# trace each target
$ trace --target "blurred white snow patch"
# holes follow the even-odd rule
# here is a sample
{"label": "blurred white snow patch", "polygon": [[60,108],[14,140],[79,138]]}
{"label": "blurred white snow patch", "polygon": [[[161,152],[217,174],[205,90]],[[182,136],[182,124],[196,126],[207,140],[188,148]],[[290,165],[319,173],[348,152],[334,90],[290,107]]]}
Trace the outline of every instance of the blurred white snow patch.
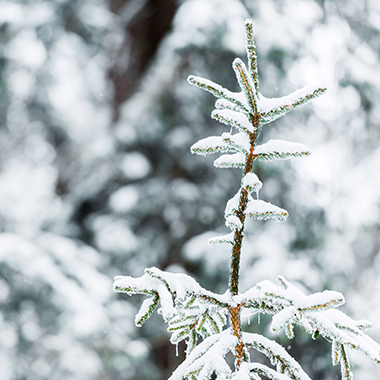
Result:
{"label": "blurred white snow patch", "polygon": [[222,234],[221,233],[215,232],[207,232],[196,236],[187,241],[184,245],[182,249],[182,253],[184,257],[193,262],[198,262],[202,260],[205,262],[204,268],[207,268],[208,271],[213,272],[218,269],[225,270],[230,258],[231,245],[212,245],[208,244],[209,239]]}
{"label": "blurred white snow patch", "polygon": [[21,65],[35,69],[42,65],[45,61],[47,56],[46,50],[43,43],[38,40],[34,30],[30,29],[24,29],[9,43],[5,50],[5,55],[9,58],[16,61]]}
{"label": "blurred white snow patch", "polygon": [[190,141],[192,141],[193,137],[193,133],[192,133],[190,128],[185,126],[179,126],[168,133],[167,138],[167,142],[169,147],[174,148],[180,148],[185,146],[189,146],[191,145]]}
{"label": "blurred white snow patch", "polygon": [[329,267],[329,270],[332,275],[342,273],[349,275],[355,270],[355,254],[348,241],[347,242],[347,237],[337,235],[337,236],[330,238],[327,242],[325,247],[321,250],[320,255],[323,262],[325,266]]}
{"label": "blurred white snow patch", "polygon": [[[99,254],[91,247],[84,244],[78,245],[71,239],[48,233],[40,235],[36,240],[41,248],[43,248],[61,264],[67,272],[70,272],[72,277],[76,277],[77,281],[87,290],[89,295],[100,301],[105,302],[110,298],[108,290],[112,283],[111,279],[96,270],[96,267],[100,267],[103,262]],[[92,259],[88,260],[89,256]]]}
{"label": "blurred white snow patch", "polygon": [[[104,92],[106,79],[98,67],[98,71],[92,60],[88,60],[88,48],[79,36],[72,34],[63,34],[55,45],[51,53],[50,68],[50,74],[54,78],[54,82],[48,87],[48,95],[55,112],[72,139],[87,143],[93,139],[94,135],[99,136],[99,131],[107,129],[111,120],[111,110],[105,99],[96,103],[93,103],[94,93],[100,94]],[[86,66],[82,62],[88,62]]]}
{"label": "blurred white snow patch", "polygon": [[350,161],[351,161],[349,153],[345,147],[344,137],[339,137],[324,144],[313,148],[311,156],[306,160],[298,160],[291,164],[295,166],[301,177],[306,178],[318,184],[332,184],[338,180],[346,171]]}
{"label": "blurred white snow patch", "polygon": [[10,349],[16,346],[18,342],[18,335],[15,328],[14,328],[12,324],[8,323],[3,323],[1,327],[0,334],[0,345],[3,347],[7,347],[5,348]]}
{"label": "blurred white snow patch", "polygon": [[283,19],[283,15],[278,12],[273,2],[269,1],[261,1],[258,5],[258,13],[257,20],[255,23],[255,30],[259,31],[256,39],[259,50],[263,56],[269,52],[274,47],[280,47],[285,50],[292,50],[296,49],[296,41],[294,37],[302,31],[299,27],[299,25],[293,25],[296,23],[289,22],[284,25]]}
{"label": "blurred white snow patch", "polygon": [[[126,379],[133,379],[135,375],[135,367],[132,366],[124,352],[119,354],[114,354],[113,358],[112,359],[112,367],[116,369],[119,373],[123,373],[123,377],[124,375]],[[122,351],[126,350],[125,349],[124,347]]]}
{"label": "blurred white snow patch", "polygon": [[128,153],[123,156],[120,163],[120,168],[125,177],[130,180],[136,180],[144,178],[148,175],[151,169],[151,166],[147,158],[142,154],[138,152],[131,152],[133,153]]}
{"label": "blurred white snow patch", "polygon": [[172,264],[165,268],[166,273],[167,272],[174,273],[182,273],[187,274],[187,272],[183,266],[179,264]]}
{"label": "blurred white snow patch", "polygon": [[8,124],[7,126],[11,133],[17,137],[25,137],[25,129],[29,122],[29,115],[26,104],[25,102],[19,100],[15,100],[9,105],[7,112],[7,120]]}
{"label": "blurred white snow patch", "polygon": [[138,240],[124,220],[118,220],[108,216],[99,216],[94,219],[91,224],[95,234],[95,241],[100,250],[117,254],[125,254],[138,248]]}
{"label": "blurred white snow patch", "polygon": [[10,293],[10,288],[8,284],[5,280],[1,278],[0,281],[0,302],[4,302],[7,301],[8,298]]}
{"label": "blurred white snow patch", "polygon": [[[117,319],[133,320],[136,313],[137,312],[136,307],[129,302],[120,302],[120,300],[115,300],[110,303],[109,302],[108,308],[112,316]],[[131,328],[128,331],[128,333],[132,333],[132,331],[135,331],[135,327],[133,323],[133,321],[131,324],[127,324],[119,325],[119,327],[125,328],[126,326]],[[114,296],[116,298],[115,293]]]}
{"label": "blurred white snow patch", "polygon": [[364,53],[364,57],[355,55],[351,55],[349,59],[345,62],[346,67],[345,72],[351,76],[356,82],[368,83],[371,87],[376,88],[380,88],[380,77],[378,76],[379,68],[379,64],[369,64],[373,59],[372,54],[365,48],[359,48],[359,53]]}
{"label": "blurred white snow patch", "polygon": [[33,163],[37,165],[48,165],[52,163],[56,156],[55,150],[51,144],[40,134],[36,133],[32,133],[30,130],[33,128],[28,128],[29,135],[25,142],[24,152],[26,159],[28,159]]}
{"label": "blurred white snow patch", "polygon": [[36,375],[41,377],[42,378],[47,378],[51,370],[51,366],[44,360],[41,358],[42,359],[38,359],[32,364],[31,369]]}
{"label": "blurred white snow patch", "polygon": [[378,57],[376,53],[374,51],[367,43],[363,42],[355,48],[355,56],[360,57],[361,60],[369,66],[378,65]]}
{"label": "blurred white snow patch", "polygon": [[339,122],[339,120],[342,115],[342,103],[339,97],[338,87],[334,84],[326,84],[328,91],[322,96],[312,102],[314,111],[317,117],[321,120],[325,122]]}
{"label": "blurred white snow patch", "polygon": [[360,107],[361,105],[361,98],[360,94],[357,89],[351,85],[348,86],[343,88],[340,88],[341,96],[340,98],[339,96],[340,103],[344,106],[346,115],[347,114],[355,114]]}
{"label": "blurred white snow patch", "polygon": [[345,56],[347,43],[351,35],[351,29],[346,20],[336,17],[331,17],[327,23],[316,25],[312,32],[311,39],[305,41],[312,52],[323,61],[327,60],[331,61],[331,57],[337,59]]}
{"label": "blurred white snow patch", "polygon": [[49,22],[54,14],[53,8],[49,2],[42,2],[26,4],[18,4],[14,2],[9,1],[0,3],[0,24],[7,23],[18,25],[22,27],[35,27],[42,24]]}
{"label": "blurred white snow patch", "polygon": [[[300,58],[293,63],[287,74],[289,81],[293,84],[298,88],[304,86],[305,83],[310,83],[310,81],[315,82],[322,81],[324,77],[320,76],[319,67],[319,62],[314,57],[310,56],[306,56]],[[324,93],[323,97],[327,95]],[[312,105],[315,100],[311,103]]]}
{"label": "blurred white snow patch", "polygon": [[109,204],[112,210],[115,212],[125,213],[133,209],[133,208],[137,203],[140,197],[137,189],[134,185],[125,186],[120,188],[111,195],[109,199]]}
{"label": "blurred white snow patch", "polygon": [[112,155],[115,149],[114,143],[114,139],[105,131],[100,131],[97,136],[94,136],[94,140],[88,142],[88,146],[83,155],[84,160],[90,163],[99,158],[103,158]]}
{"label": "blurred white snow patch", "polygon": [[0,378],[3,380],[11,380],[15,378],[15,375],[14,370],[11,365],[15,363],[13,361],[10,357],[9,353],[2,351],[0,357]]}
{"label": "blurred white snow patch", "polygon": [[87,350],[79,344],[70,347],[65,350],[64,351],[61,356],[61,365],[65,368],[70,372],[77,375],[74,379],[79,379],[79,375],[82,379],[85,378],[95,376],[102,368],[102,364],[100,358],[96,355],[94,351]]}
{"label": "blurred white snow patch", "polygon": [[21,327],[22,336],[26,339],[30,341],[34,341],[38,339],[41,335],[42,333],[41,329],[38,325],[34,320],[30,320],[30,321],[25,322]]}
{"label": "blurred white snow patch", "polygon": [[179,221],[181,216],[181,212],[180,208],[174,205],[169,203],[170,204],[165,205],[165,207],[163,211],[163,216],[165,220],[167,223]]}
{"label": "blurred white snow patch", "polygon": [[8,221],[9,229],[22,233],[28,234],[33,233],[40,229],[45,222],[50,220],[55,217],[61,208],[61,203],[55,192],[55,185],[58,173],[52,166],[48,166],[34,167],[28,163],[15,160],[8,162],[0,176],[0,214],[4,219]]}
{"label": "blurred white snow patch", "polygon": [[134,340],[128,343],[129,344],[125,346],[125,349],[126,353],[136,359],[145,359],[147,358],[149,354],[150,348],[148,341],[144,339],[140,339],[138,340]]}
{"label": "blurred white snow patch", "polygon": [[179,238],[183,237],[187,230],[185,225],[181,220],[181,210],[174,204],[170,205],[169,203],[164,209],[163,212],[163,216],[165,220],[170,226],[170,233],[177,238]]}
{"label": "blurred white snow patch", "polygon": [[102,6],[91,3],[84,3],[81,8],[79,14],[80,18],[86,23],[97,28],[106,27],[113,21],[112,14],[103,3]]}
{"label": "blurred white snow patch", "polygon": [[323,17],[323,13],[322,9],[318,4],[313,1],[307,0],[302,0],[300,1],[287,1],[284,7],[284,14],[287,15],[294,20],[306,26],[308,26],[316,22]]}
{"label": "blurred white snow patch", "polygon": [[366,20],[370,25],[373,28],[380,30],[380,9],[377,10],[378,11],[373,11],[377,4],[378,9],[379,7],[379,3],[377,0],[373,0],[371,6],[372,11],[370,12],[369,13]]}
{"label": "blurred white snow patch", "polygon": [[332,225],[338,227],[347,223],[353,227],[358,227],[362,225],[369,225],[378,223],[380,217],[379,213],[380,193],[380,173],[379,169],[380,155],[380,147],[369,154],[358,163],[350,169],[346,169],[340,179],[339,186],[339,198],[335,199],[332,205],[334,206],[333,213],[331,213],[331,219]]}
{"label": "blurred white snow patch", "polygon": [[191,0],[183,3],[178,10],[173,22],[176,30],[177,43],[178,47],[185,46],[189,44],[204,45],[208,42],[211,36],[218,36],[222,33],[222,38],[221,42],[224,47],[238,54],[243,53],[245,48],[244,30],[241,26],[241,21],[246,19],[248,16],[247,10],[239,0],[211,0],[207,1],[199,0]]}
{"label": "blurred white snow patch", "polygon": [[23,24],[32,27],[36,27],[43,24],[54,21],[55,13],[54,15],[55,10],[53,5],[48,2],[33,2],[23,7],[24,13],[24,17]]}
{"label": "blurred white snow patch", "polygon": [[24,5],[8,2],[2,2],[4,3],[0,3],[0,22],[1,24],[5,23],[18,24],[22,22],[23,20],[23,13]]}
{"label": "blurred white snow patch", "polygon": [[289,248],[291,243],[295,237],[296,230],[287,223],[278,223],[274,221],[268,221],[258,235],[252,231],[256,231],[252,228],[257,226],[256,222],[247,224],[245,241],[241,258],[241,278],[240,283],[241,289],[248,289],[258,282],[264,280],[268,280],[275,281],[278,275],[284,275],[288,280],[302,282],[311,288],[318,289],[319,279],[317,274],[311,265],[310,260],[301,258],[295,258],[289,257]]}
{"label": "blurred white snow patch", "polygon": [[9,90],[14,93],[16,97],[22,100],[27,100],[31,95],[35,87],[36,81],[35,76],[31,75],[29,71],[25,69],[16,69],[11,75],[9,82],[8,81]]}
{"label": "blurred white snow patch", "polygon": [[199,199],[200,194],[200,190],[199,189],[196,185],[186,180],[182,179],[177,179],[179,180],[173,180],[171,183],[172,188],[176,199],[180,200],[181,201],[190,201]]}

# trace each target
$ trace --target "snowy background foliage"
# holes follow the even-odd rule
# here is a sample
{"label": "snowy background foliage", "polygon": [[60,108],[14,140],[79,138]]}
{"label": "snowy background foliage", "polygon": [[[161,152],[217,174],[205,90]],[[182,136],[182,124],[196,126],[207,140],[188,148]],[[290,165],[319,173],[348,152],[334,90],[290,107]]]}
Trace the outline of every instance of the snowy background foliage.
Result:
{"label": "snowy background foliage", "polygon": [[[0,226],[0,378],[5,380],[38,379],[167,379],[184,356],[182,345],[177,358],[160,317],[154,316],[140,329],[134,328],[134,316],[141,301],[113,294],[112,277],[121,274],[139,277],[147,266],[194,275],[202,286],[216,292],[224,292],[228,276],[229,249],[207,245],[208,238],[224,232],[224,206],[237,190],[239,172],[214,169],[211,159],[192,156],[188,148],[200,139],[221,132],[221,126],[208,117],[215,98],[187,84],[189,73],[208,78],[233,90],[236,82],[230,64],[236,56],[245,57],[242,21],[249,17],[254,21],[261,90],[268,97],[285,95],[313,81],[321,81],[329,88],[325,96],[271,124],[261,135],[262,142],[275,138],[302,142],[312,150],[312,156],[292,162],[257,163],[255,171],[263,182],[262,197],[290,211],[287,223],[251,221],[247,228],[240,283],[242,292],[264,279],[274,281],[279,273],[308,293],[331,289],[345,294],[344,311],[355,319],[371,319],[375,326],[368,334],[380,342],[380,170],[380,113],[378,107],[380,100],[380,6],[378,1],[288,0],[85,0],[25,1],[7,0],[0,2]],[[280,333],[276,339],[298,360],[313,380],[338,378],[339,368],[330,366],[330,347],[319,338],[312,342],[296,328],[297,340],[288,340]],[[356,379],[378,380],[379,368],[360,355],[349,352]],[[270,330],[264,317],[259,325],[253,319],[247,329],[253,333]]]}

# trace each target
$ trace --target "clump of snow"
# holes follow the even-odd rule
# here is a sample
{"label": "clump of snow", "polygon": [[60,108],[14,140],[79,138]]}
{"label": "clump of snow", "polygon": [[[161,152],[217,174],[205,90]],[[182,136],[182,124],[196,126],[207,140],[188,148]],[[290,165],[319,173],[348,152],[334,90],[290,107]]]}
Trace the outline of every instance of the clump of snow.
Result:
{"label": "clump of snow", "polygon": [[124,213],[130,211],[137,203],[140,197],[137,189],[134,185],[125,186],[120,188],[111,195],[109,199],[109,205],[113,211],[118,212]]}
{"label": "clump of snow", "polygon": [[257,192],[261,189],[262,185],[262,182],[261,182],[256,174],[251,172],[252,173],[247,173],[242,179],[242,188],[244,188],[250,193],[253,191]]}
{"label": "clump of snow", "polygon": [[131,152],[133,153],[128,153],[123,156],[120,163],[120,168],[125,177],[130,180],[136,180],[144,178],[148,175],[151,169],[151,166],[147,158],[142,154],[138,152]]}

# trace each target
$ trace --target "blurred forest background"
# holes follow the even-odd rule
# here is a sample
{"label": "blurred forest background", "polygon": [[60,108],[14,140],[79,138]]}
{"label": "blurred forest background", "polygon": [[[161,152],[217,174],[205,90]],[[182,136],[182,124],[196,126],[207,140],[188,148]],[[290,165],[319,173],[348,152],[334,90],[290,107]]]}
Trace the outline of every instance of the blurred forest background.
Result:
{"label": "blurred forest background", "polygon": [[[211,158],[192,156],[188,148],[200,138],[221,133],[222,126],[209,118],[216,98],[186,83],[189,73],[208,78],[232,90],[237,90],[231,63],[237,55],[245,60],[243,22],[248,16],[255,24],[261,92],[267,97],[282,96],[318,80],[328,87],[327,95],[265,127],[260,139],[278,138],[305,143],[313,152],[311,157],[298,160],[256,164],[256,172],[264,184],[261,197],[289,210],[288,222],[250,222],[241,265],[241,291],[264,279],[274,280],[279,273],[309,293],[331,288],[346,295],[345,311],[354,318],[372,320],[375,326],[368,334],[380,342],[380,1],[374,0],[32,0],[0,1],[0,378],[4,380],[130,380],[165,380],[183,358],[183,345],[177,358],[160,316],[155,315],[139,330],[134,325],[134,315],[142,299],[112,293],[113,275],[141,276],[145,267],[156,266],[162,269],[187,272],[212,291],[223,292],[227,289],[229,249],[207,246],[208,237],[227,233],[223,216],[226,201],[237,191],[240,171],[214,169]],[[291,342],[282,333],[275,338],[295,356],[314,380],[339,379],[339,369],[330,365],[330,345],[321,338],[313,341],[299,330]],[[356,379],[378,380],[380,369],[362,356],[350,353]],[[260,324],[252,320],[247,330],[269,333],[265,317]]]}

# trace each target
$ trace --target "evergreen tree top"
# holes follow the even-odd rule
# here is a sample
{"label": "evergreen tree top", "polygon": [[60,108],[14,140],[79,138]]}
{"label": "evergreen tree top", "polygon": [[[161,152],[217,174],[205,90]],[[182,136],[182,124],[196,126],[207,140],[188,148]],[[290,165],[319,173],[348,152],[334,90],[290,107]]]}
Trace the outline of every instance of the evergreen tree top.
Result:
{"label": "evergreen tree top", "polygon": [[[278,140],[271,140],[261,145],[255,143],[262,126],[280,117],[299,106],[323,94],[327,89],[322,86],[313,87],[309,86],[278,99],[267,99],[260,94],[259,86],[256,49],[253,36],[253,23],[247,19],[245,27],[248,68],[238,58],[233,61],[233,69],[242,92],[234,93],[209,80],[189,75],[188,82],[211,93],[218,98],[211,117],[231,128],[231,132],[209,137],[195,143],[191,148],[192,152],[201,155],[223,153],[213,164],[221,168],[241,168],[243,172],[240,188],[227,203],[225,210],[225,224],[231,229],[231,233],[211,239],[211,244],[227,244],[232,245],[229,288],[223,295],[215,294],[203,288],[192,278],[184,274],[168,273],[152,267],[140,278],[122,277],[115,278],[114,291],[130,294],[144,294],[150,297],[142,304],[135,320],[137,326],[141,326],[150,316],[160,301],[161,307],[159,311],[169,326],[168,331],[172,333],[171,341],[174,345],[183,340],[187,342],[186,359],[173,373],[169,380],[198,380],[211,379],[215,374],[218,379],[241,380],[259,380],[261,375],[274,380],[311,380],[296,360],[278,343],[261,335],[241,331],[241,310],[248,309],[254,313],[263,313],[272,315],[271,331],[284,330],[288,338],[294,338],[294,325],[301,325],[315,340],[320,335],[332,344],[333,365],[340,363],[342,380],[349,380],[353,378],[347,354],[347,348],[358,350],[380,365],[380,346],[361,331],[372,326],[368,321],[355,321],[336,309],[345,302],[342,293],[330,291],[306,295],[279,275],[277,284],[267,281],[261,282],[244,293],[239,292],[239,270],[246,218],[285,220],[289,214],[286,210],[259,199],[259,192],[263,184],[253,170],[254,160],[287,159],[310,155],[309,149],[304,144]],[[268,357],[274,368],[250,361],[250,348]],[[236,357],[233,370],[224,358],[230,352]],[[198,337],[202,337],[202,342],[197,344]],[[228,321],[231,326],[224,328]]]}

